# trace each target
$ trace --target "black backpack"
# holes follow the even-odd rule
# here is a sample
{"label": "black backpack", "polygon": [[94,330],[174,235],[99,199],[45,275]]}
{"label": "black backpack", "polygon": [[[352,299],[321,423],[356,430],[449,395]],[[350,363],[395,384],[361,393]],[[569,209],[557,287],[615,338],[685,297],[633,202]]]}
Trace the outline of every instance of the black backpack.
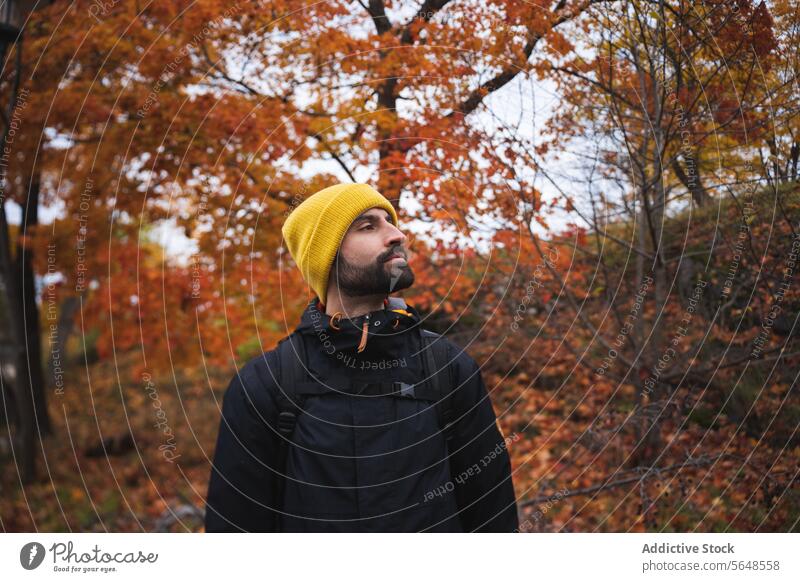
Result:
{"label": "black backpack", "polygon": [[[381,395],[425,400],[435,403],[438,424],[448,446],[452,438],[453,412],[452,408],[453,370],[448,358],[447,347],[440,334],[421,329],[421,353],[425,381],[419,384],[390,381],[358,384],[360,395]],[[282,436],[279,455],[280,469],[285,475],[286,460],[291,437],[298,417],[302,412],[305,398],[310,395],[317,395],[331,392],[331,388],[311,377],[308,369],[304,341],[299,333],[295,332],[278,342],[278,387],[277,400],[279,412],[278,429]],[[283,496],[285,478],[279,477],[277,491],[279,501]]]}

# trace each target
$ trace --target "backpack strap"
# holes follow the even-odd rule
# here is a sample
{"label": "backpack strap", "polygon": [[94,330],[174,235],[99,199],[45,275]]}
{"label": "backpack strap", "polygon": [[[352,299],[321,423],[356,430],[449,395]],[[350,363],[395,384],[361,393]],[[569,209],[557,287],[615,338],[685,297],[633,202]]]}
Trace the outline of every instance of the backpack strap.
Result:
{"label": "backpack strap", "polygon": [[356,395],[360,397],[375,397],[390,396],[423,400],[434,402],[438,401],[440,397],[438,389],[430,387],[427,382],[412,384],[394,380],[389,380],[378,382],[358,382],[354,381],[344,382],[343,386],[333,384],[322,378],[315,381],[306,380],[295,385],[294,392],[297,400],[301,400],[305,396],[328,396],[338,394]]}
{"label": "backpack strap", "polygon": [[453,409],[453,376],[452,365],[449,360],[447,346],[441,335],[431,331],[421,329],[423,365],[429,387],[435,394],[435,405],[440,428],[448,445],[452,439],[453,435],[454,414]]}
{"label": "backpack strap", "polygon": [[[362,383],[347,381],[340,385],[316,377],[306,369],[306,359],[305,346],[300,334],[291,334],[278,343],[279,370],[278,368],[279,389],[276,395],[279,410],[278,421],[278,429],[285,438],[283,443],[291,436],[298,416],[302,411],[306,396],[329,395],[340,393],[358,394],[360,396],[392,396],[418,399],[439,402],[451,390],[452,376],[448,360],[447,347],[443,341],[434,339],[440,335],[422,329],[423,343],[422,358],[426,381],[418,384],[411,384],[390,380],[379,382]],[[437,374],[433,372],[447,367],[447,374]],[[427,348],[426,339],[431,346]]]}
{"label": "backpack strap", "polygon": [[278,371],[279,383],[277,397],[278,408],[279,412],[278,419],[278,430],[285,437],[282,443],[286,442],[293,432],[297,415],[301,412],[305,394],[298,390],[301,384],[307,384],[305,366],[307,362],[304,343],[300,334],[294,333],[279,342],[278,347],[279,364]]}
{"label": "backpack strap", "polygon": [[[305,364],[306,360],[305,346],[302,337],[297,333],[292,333],[277,344],[278,357],[278,390],[276,396],[278,408],[278,430],[281,434],[278,447],[278,469],[281,473],[276,477],[276,496],[277,504],[282,508],[286,478],[287,458],[291,436],[295,427],[297,416],[302,410],[305,395],[299,393],[298,387],[306,380]],[[283,515],[277,512],[278,531],[282,531]]]}

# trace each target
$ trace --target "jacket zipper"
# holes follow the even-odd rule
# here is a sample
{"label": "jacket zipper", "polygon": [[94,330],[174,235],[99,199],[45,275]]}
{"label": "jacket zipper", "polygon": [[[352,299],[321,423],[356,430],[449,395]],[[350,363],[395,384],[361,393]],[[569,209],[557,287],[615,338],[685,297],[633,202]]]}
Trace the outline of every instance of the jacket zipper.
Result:
{"label": "jacket zipper", "polygon": [[359,345],[358,344],[357,352],[360,353],[365,349],[367,341],[369,322],[370,315],[368,313],[365,317],[362,327],[362,333]]}

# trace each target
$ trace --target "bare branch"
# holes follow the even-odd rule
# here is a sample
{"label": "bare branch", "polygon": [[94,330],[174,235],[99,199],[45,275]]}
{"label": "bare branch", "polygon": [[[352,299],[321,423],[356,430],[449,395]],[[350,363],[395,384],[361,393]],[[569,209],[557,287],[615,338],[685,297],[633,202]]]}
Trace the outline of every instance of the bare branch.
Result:
{"label": "bare branch", "polygon": [[613,475],[606,477],[600,485],[572,490],[565,494],[554,493],[547,495],[540,495],[534,498],[518,503],[521,508],[562,498],[593,494],[604,490],[608,490],[630,484],[642,482],[654,478],[659,478],[662,473],[673,473],[685,468],[698,468],[714,464],[718,461],[732,456],[728,454],[721,454],[713,457],[702,456],[696,459],[690,459],[683,462],[663,467],[640,467],[631,471],[640,473],[636,476],[611,481]]}
{"label": "bare branch", "polygon": [[354,182],[358,181],[345,163],[341,158],[322,136],[322,135],[317,134],[312,136],[316,139],[322,144],[325,149],[331,156],[347,174],[350,179]]}
{"label": "bare branch", "polygon": [[[475,110],[483,101],[485,97],[503,87],[515,78],[523,69],[539,41],[543,38],[544,34],[535,31],[529,27],[525,45],[523,49],[524,61],[519,65],[513,64],[507,67],[493,78],[483,83],[476,89],[451,113],[446,117],[454,117],[457,113],[465,116]],[[549,30],[553,30],[562,24],[575,18],[580,15],[592,6],[604,2],[612,2],[616,0],[587,0],[583,5],[573,9],[565,10],[563,1],[557,5],[553,14],[554,18]]]}

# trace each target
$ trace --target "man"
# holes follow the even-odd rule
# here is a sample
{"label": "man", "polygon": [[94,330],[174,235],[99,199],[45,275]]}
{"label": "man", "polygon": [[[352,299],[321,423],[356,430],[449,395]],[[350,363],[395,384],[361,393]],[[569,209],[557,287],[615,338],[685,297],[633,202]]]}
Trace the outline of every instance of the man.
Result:
{"label": "man", "polygon": [[[206,531],[354,531],[358,532],[477,531],[513,532],[519,525],[507,449],[476,362],[452,342],[422,329],[418,311],[388,294],[410,287],[415,279],[407,260],[406,236],[397,228],[397,215],[389,201],[367,184],[340,184],[319,191],[294,209],[281,229],[290,254],[317,296],[308,305],[290,339],[247,363],[231,381],[223,399],[222,416],[207,498]],[[444,362],[431,368],[432,345],[438,342]],[[302,404],[285,411],[300,391],[306,394]],[[432,397],[431,387],[443,387],[449,398]],[[301,380],[279,382],[293,370]]]}

